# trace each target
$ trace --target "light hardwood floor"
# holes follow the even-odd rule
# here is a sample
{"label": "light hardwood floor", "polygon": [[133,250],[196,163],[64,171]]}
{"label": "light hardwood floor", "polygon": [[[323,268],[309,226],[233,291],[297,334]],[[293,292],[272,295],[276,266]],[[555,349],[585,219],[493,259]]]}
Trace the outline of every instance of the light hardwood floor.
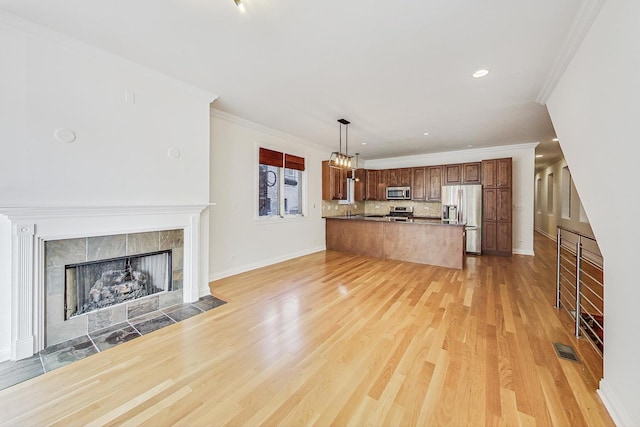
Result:
{"label": "light hardwood floor", "polygon": [[[249,425],[423,426],[442,425],[460,426],[503,425],[609,426],[613,424],[595,392],[601,375],[601,362],[588,344],[572,338],[569,315],[553,308],[555,244],[536,233],[535,244],[536,256],[470,257],[464,271],[395,261],[388,261],[335,252],[321,252],[211,283],[212,293],[227,304],[0,392],[0,422],[4,425]],[[551,342],[572,344],[579,352],[582,364],[558,359]]]}

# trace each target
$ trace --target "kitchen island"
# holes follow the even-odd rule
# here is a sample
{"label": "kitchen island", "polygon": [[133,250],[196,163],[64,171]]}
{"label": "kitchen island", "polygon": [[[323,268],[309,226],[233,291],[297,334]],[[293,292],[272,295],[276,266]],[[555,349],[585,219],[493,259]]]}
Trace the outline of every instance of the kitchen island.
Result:
{"label": "kitchen island", "polygon": [[356,215],[354,216],[326,217],[326,249],[359,254],[384,259],[391,259],[460,269],[464,268],[465,256],[465,224],[454,224],[432,219],[415,219],[407,221],[390,221],[386,218]]}

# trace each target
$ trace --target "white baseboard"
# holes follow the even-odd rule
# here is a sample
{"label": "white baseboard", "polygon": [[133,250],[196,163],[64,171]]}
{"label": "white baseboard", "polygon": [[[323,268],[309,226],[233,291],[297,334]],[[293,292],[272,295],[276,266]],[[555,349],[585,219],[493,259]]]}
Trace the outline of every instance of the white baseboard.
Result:
{"label": "white baseboard", "polygon": [[635,426],[640,424],[640,420],[632,420],[630,416],[620,403],[612,389],[607,384],[603,378],[599,384],[599,389],[596,391],[616,426]]}
{"label": "white baseboard", "polygon": [[548,238],[554,241],[558,240],[556,235],[551,235],[544,231],[544,230],[536,228],[535,231],[538,232]]}
{"label": "white baseboard", "polygon": [[[248,264],[224,271],[212,274],[209,277],[209,282],[211,282],[235,275],[281,262],[307,255],[326,250],[325,246],[321,246],[298,252],[292,253],[259,261],[254,263]],[[208,294],[209,290],[207,289],[204,293]]]}
{"label": "white baseboard", "polygon": [[512,252],[514,254],[520,255],[535,256],[534,252],[531,250],[517,249],[513,249]]}
{"label": "white baseboard", "polygon": [[10,360],[11,356],[11,351],[10,347],[6,347],[4,348],[0,348],[0,362]]}

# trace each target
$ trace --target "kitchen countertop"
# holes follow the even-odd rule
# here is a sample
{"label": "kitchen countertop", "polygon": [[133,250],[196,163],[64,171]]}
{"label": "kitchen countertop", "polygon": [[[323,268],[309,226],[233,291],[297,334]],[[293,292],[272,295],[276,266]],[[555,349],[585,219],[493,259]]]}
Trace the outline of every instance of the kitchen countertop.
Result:
{"label": "kitchen countertop", "polygon": [[444,222],[441,218],[425,217],[416,217],[403,221],[397,221],[378,215],[374,215],[370,216],[366,215],[347,215],[343,216],[337,216],[323,217],[326,219],[351,220],[386,222],[416,224],[446,225],[447,226],[463,226],[466,224],[458,223],[451,223],[445,220]]}

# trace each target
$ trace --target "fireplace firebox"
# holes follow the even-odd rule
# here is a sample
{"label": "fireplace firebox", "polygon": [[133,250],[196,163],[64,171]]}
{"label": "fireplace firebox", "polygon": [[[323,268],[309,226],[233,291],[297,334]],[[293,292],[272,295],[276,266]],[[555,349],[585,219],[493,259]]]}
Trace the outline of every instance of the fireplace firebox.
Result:
{"label": "fireplace firebox", "polygon": [[74,264],[65,265],[65,282],[64,311],[66,320],[76,316],[165,291],[172,291],[172,250],[165,250],[148,253]]}

